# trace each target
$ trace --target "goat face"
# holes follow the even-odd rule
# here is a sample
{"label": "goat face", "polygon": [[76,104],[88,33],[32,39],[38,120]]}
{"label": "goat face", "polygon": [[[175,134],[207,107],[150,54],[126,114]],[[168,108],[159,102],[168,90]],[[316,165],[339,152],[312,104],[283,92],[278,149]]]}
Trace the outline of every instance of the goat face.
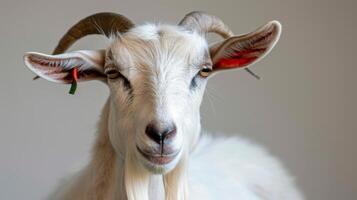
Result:
{"label": "goat face", "polygon": [[[106,52],[105,71],[108,75],[108,83],[111,93],[111,104],[113,113],[110,127],[114,128],[111,134],[123,134],[116,130],[126,130],[128,139],[127,150],[135,152],[136,156],[146,168],[153,172],[166,172],[174,167],[184,152],[188,150],[198,137],[200,126],[199,108],[206,83],[206,77],[201,75],[202,71],[212,67],[206,40],[198,34],[188,32],[175,26],[144,25],[134,29],[115,40]],[[118,144],[118,150],[125,145]]]}
{"label": "goat face", "polygon": [[[199,109],[208,75],[215,72],[228,69],[244,68],[256,62],[267,54],[276,43],[280,35],[281,29],[279,22],[273,21],[251,33],[240,36],[234,36],[230,30],[216,17],[198,12],[189,13],[178,26],[160,25],[145,25],[134,27],[132,23],[123,16],[110,13],[101,13],[85,18],[71,28],[61,40],[54,53],[59,55],[48,55],[32,52],[26,54],[24,58],[25,64],[40,77],[53,82],[66,83],[96,79],[102,81],[108,85],[110,89],[108,120],[108,127],[110,140],[119,157],[130,160],[132,164],[142,166],[153,173],[165,173],[171,170],[181,161],[185,161],[189,152],[197,141],[200,130],[200,120]],[[80,51],[63,53],[73,42],[87,34],[98,33],[98,25],[106,35],[112,31],[112,27],[116,27],[122,34],[118,37],[112,37],[111,45],[105,50],[91,51]],[[215,32],[226,38],[223,42],[218,43],[209,47],[204,37],[206,32]]]}

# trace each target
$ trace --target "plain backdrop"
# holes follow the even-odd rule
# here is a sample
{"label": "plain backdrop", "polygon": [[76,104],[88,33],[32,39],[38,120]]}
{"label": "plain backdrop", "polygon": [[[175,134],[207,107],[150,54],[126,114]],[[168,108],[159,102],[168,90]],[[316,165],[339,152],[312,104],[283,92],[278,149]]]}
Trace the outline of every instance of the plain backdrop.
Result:
{"label": "plain backdrop", "polygon": [[[110,11],[124,14],[139,24],[147,22],[164,22],[176,24],[186,13],[195,10],[202,10],[218,16],[224,20],[236,34],[246,33],[273,19],[279,20],[283,26],[283,34],[275,49],[263,60],[251,68],[263,78],[259,81],[243,71],[233,71],[215,76],[210,80],[202,108],[202,121],[204,129],[234,134],[238,133],[264,145],[285,164],[308,199],[318,200],[357,199],[357,159],[356,82],[357,66],[353,61],[356,57],[357,15],[357,1],[303,0],[296,1],[280,0],[202,0],[198,1],[178,0],[174,1],[98,0],[15,0],[0,0],[0,56],[1,60],[0,77],[0,200],[43,199],[54,187],[59,179],[88,159],[91,146],[93,142],[96,122],[102,107],[108,95],[108,90],[104,84],[95,81],[79,85],[76,95],[68,95],[69,86],[50,83],[43,80],[32,81],[33,74],[24,66],[22,59],[24,52],[31,51],[50,53],[59,39],[69,27],[83,17],[97,12]],[[92,36],[78,42],[72,49],[98,49],[106,45],[101,36]]]}

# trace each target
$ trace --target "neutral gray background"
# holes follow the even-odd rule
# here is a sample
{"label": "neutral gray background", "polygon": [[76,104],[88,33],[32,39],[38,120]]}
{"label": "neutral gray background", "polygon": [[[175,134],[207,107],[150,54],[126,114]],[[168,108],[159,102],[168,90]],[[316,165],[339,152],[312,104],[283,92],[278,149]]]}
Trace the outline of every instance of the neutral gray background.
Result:
{"label": "neutral gray background", "polygon": [[[220,0],[182,1],[88,0],[83,1],[65,0],[52,1],[46,0],[0,0],[0,56],[1,60],[0,79],[0,200],[42,199],[55,185],[59,179],[88,158],[90,147],[93,142],[95,126],[100,110],[109,94],[105,85],[98,82],[83,83],[75,96],[67,95],[69,86],[54,84],[43,80],[31,81],[33,74],[23,66],[22,57],[25,51],[35,51],[50,53],[60,37],[71,25],[84,16],[101,11],[112,11],[125,14],[137,23],[142,23],[147,21],[176,23],[188,12],[194,10],[204,10],[221,17],[237,35],[250,31],[272,19],[278,19],[283,25],[283,32],[281,40],[269,56],[251,69],[263,77],[261,81],[256,80],[243,71],[235,71],[218,75],[211,79],[202,109],[204,127],[209,130],[241,134],[267,146],[272,153],[279,157],[296,177],[298,184],[309,199],[318,200],[357,199],[357,174],[356,87],[356,65],[353,61],[356,56],[356,29],[357,5],[356,1],[301,0],[297,1],[277,0]],[[104,47],[105,43],[99,36],[93,36],[83,40],[71,49],[93,49]]]}

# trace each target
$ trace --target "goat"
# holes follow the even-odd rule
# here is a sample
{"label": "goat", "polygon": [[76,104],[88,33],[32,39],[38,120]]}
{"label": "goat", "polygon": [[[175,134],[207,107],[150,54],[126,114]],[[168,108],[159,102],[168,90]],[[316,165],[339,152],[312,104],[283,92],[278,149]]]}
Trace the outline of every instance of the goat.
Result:
{"label": "goat", "polygon": [[[68,84],[91,80],[99,80],[109,86],[110,95],[102,111],[92,157],[88,165],[76,175],[64,182],[52,195],[49,199],[62,200],[86,200],[90,199],[101,200],[146,200],[229,199],[270,200],[286,199],[293,200],[302,200],[302,196],[281,164],[261,147],[240,138],[212,138],[201,134],[200,113],[200,106],[208,78],[221,71],[233,69],[245,69],[265,56],[274,46],[280,37],[281,27],[280,22],[272,21],[248,34],[237,36],[217,17],[201,12],[191,12],[185,16],[178,25],[158,24],[147,24],[136,26],[124,16],[113,13],[98,13],[85,18],[72,26],[59,42],[52,55],[33,52],[26,53],[24,57],[25,65],[38,76],[52,82]],[[108,48],[94,51],[84,50],[64,53],[77,40],[89,34],[103,34],[111,40]],[[206,34],[211,32],[222,36],[225,40],[209,46],[206,40]]]}

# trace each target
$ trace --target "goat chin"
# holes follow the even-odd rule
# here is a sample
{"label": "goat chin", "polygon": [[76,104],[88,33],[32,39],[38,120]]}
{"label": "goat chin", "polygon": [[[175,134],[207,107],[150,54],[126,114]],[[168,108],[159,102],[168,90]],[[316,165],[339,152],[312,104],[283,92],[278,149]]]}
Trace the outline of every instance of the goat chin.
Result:
{"label": "goat chin", "polygon": [[138,158],[143,167],[151,173],[156,174],[165,174],[174,169],[174,168],[178,163],[181,157],[182,153],[182,151],[180,151],[175,157],[173,160],[166,164],[162,165],[155,164],[147,160],[147,159],[140,155],[138,155]]}

